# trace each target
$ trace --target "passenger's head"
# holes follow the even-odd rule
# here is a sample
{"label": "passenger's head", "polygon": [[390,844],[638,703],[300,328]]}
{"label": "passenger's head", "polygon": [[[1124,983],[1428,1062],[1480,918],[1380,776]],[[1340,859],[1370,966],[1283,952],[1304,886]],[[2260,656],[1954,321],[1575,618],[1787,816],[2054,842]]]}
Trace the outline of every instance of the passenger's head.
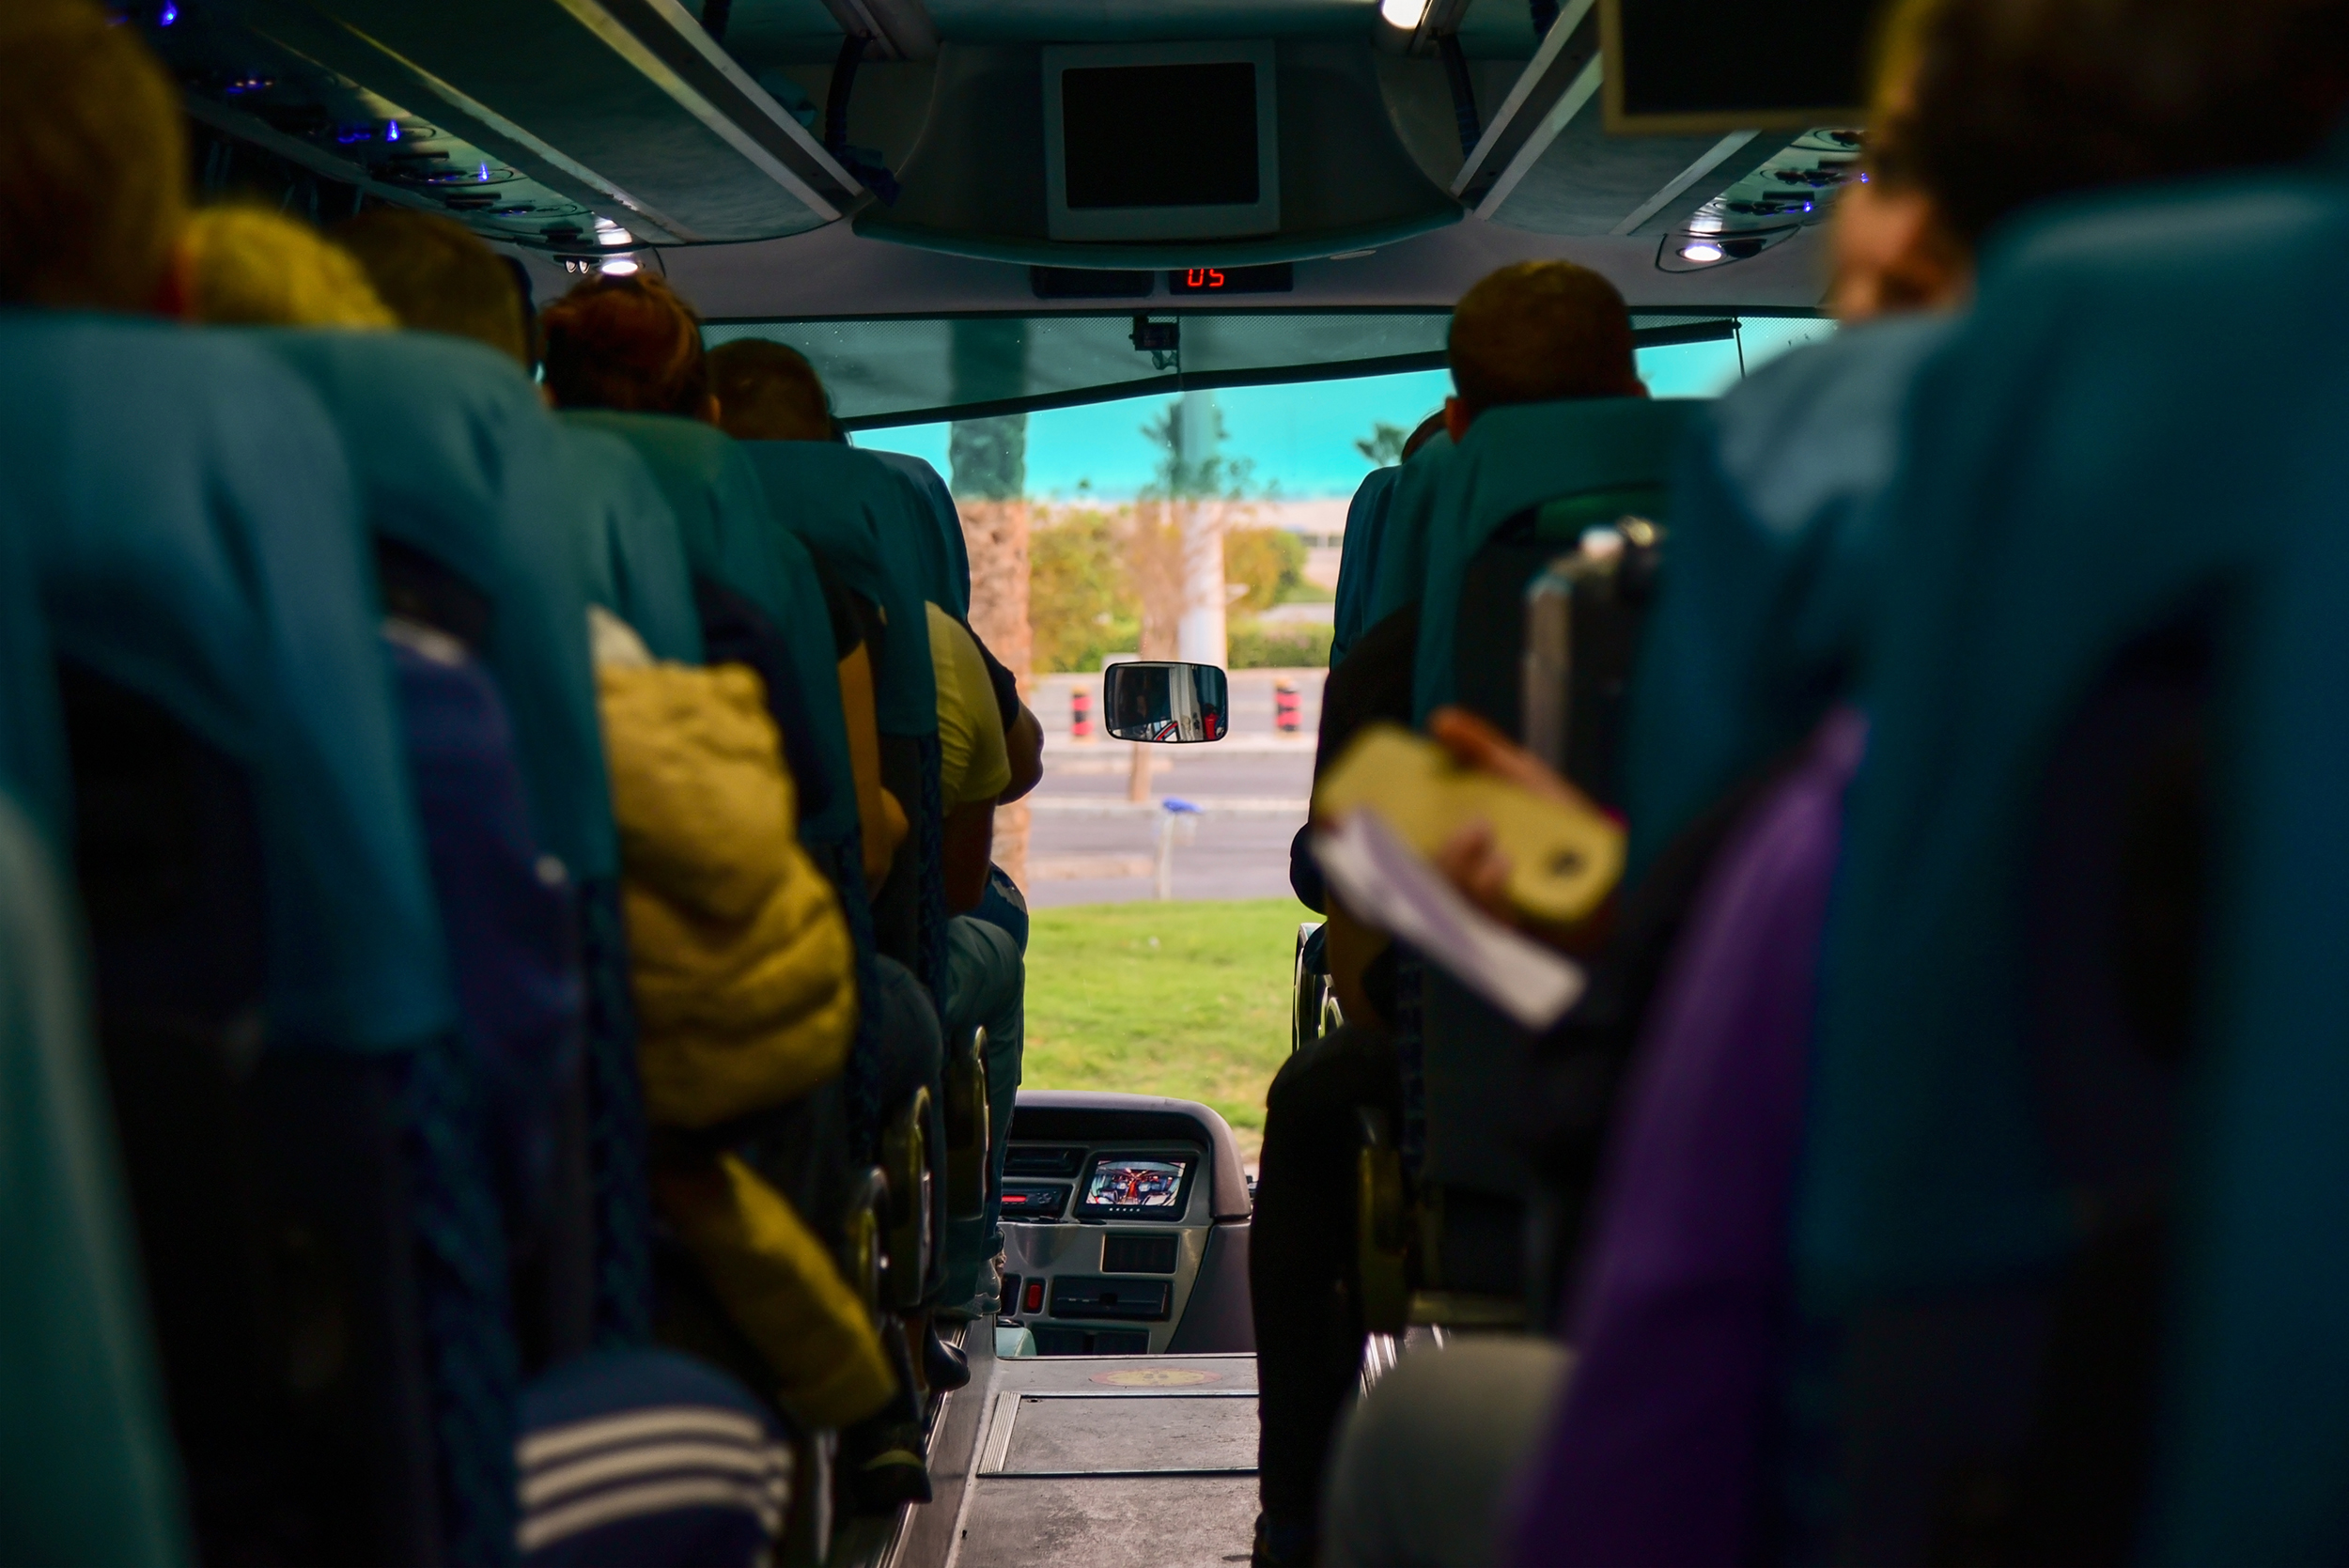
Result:
{"label": "passenger's head", "polygon": [[722,411],[711,391],[698,315],[660,278],[640,272],[622,276],[599,275],[583,281],[541,313],[546,385],[557,407],[677,414],[717,424]]}
{"label": "passenger's head", "polygon": [[1576,398],[1643,396],[1645,391],[1637,375],[1628,313],[1620,293],[1603,276],[1564,259],[1517,262],[1490,274],[1470,288],[1455,307],[1449,333],[1449,360],[1456,395],[1446,402],[1446,424],[1456,441],[1478,414],[1493,407]]}
{"label": "passenger's head", "polygon": [[305,326],[377,329],[397,327],[400,321],[377,295],[359,261],[305,224],[265,209],[232,206],[201,210],[191,218],[184,235],[188,274],[187,313],[193,319],[210,324]]}
{"label": "passenger's head", "polygon": [[833,423],[826,393],[815,369],[798,350],[769,339],[742,338],[723,345],[708,353],[710,386],[723,410],[722,424],[728,433],[744,440],[824,442],[833,440]]}
{"label": "passenger's head", "polygon": [[97,7],[75,0],[20,0],[0,7],[0,303],[140,312],[176,306],[175,248],[186,212],[186,135],[177,89],[131,28],[111,26]]}
{"label": "passenger's head", "polygon": [[[1851,313],[1959,298],[1969,286],[1973,251],[2008,214],[2039,200],[2102,187],[2297,159],[2320,146],[2349,101],[2349,0],[1906,0],[1889,23],[1870,133],[1868,183],[1839,197],[1839,263],[1838,309]],[[1877,291],[1869,275],[1890,262],[1890,287]],[[1925,300],[1904,298],[1942,273]]]}
{"label": "passenger's head", "polygon": [[407,327],[471,338],[495,349],[527,367],[532,362],[523,300],[511,265],[461,224],[443,215],[397,209],[380,209],[353,218],[334,228],[332,238],[358,260],[381,299]]}

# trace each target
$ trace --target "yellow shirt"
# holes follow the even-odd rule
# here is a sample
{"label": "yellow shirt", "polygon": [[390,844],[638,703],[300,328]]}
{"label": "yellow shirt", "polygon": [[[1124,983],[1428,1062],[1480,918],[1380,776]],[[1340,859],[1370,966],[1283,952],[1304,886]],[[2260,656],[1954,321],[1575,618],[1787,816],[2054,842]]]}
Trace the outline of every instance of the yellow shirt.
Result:
{"label": "yellow shirt", "polygon": [[931,658],[936,687],[941,761],[941,798],[946,809],[998,798],[1010,785],[1011,774],[1001,717],[987,667],[972,638],[960,623],[934,603],[926,605]]}

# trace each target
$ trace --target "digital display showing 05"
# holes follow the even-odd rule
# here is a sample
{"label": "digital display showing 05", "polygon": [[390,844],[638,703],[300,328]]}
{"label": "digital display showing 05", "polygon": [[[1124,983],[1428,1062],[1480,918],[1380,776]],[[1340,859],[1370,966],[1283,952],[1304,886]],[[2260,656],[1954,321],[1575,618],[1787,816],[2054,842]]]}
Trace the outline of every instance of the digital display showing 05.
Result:
{"label": "digital display showing 05", "polygon": [[1294,264],[1283,263],[1230,268],[1199,268],[1170,270],[1167,274],[1169,292],[1174,295],[1281,293],[1294,291]]}

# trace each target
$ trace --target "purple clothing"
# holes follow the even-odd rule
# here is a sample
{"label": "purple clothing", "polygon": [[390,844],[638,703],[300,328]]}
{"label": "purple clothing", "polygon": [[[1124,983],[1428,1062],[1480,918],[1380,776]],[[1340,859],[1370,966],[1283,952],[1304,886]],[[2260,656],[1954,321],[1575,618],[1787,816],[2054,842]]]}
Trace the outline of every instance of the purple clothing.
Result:
{"label": "purple clothing", "polygon": [[1865,725],[1854,711],[1839,708],[1821,722],[1803,758],[1759,800],[1720,846],[1654,1003],[1608,1163],[1603,1198],[1570,1337],[1579,1358],[1541,1443],[1522,1475],[1509,1535],[1514,1563],[1688,1568],[1744,1560],[1754,1526],[1761,1440],[1781,1354],[1791,1196],[1801,1138],[1822,932],[1840,847],[1843,793],[1864,750]]}

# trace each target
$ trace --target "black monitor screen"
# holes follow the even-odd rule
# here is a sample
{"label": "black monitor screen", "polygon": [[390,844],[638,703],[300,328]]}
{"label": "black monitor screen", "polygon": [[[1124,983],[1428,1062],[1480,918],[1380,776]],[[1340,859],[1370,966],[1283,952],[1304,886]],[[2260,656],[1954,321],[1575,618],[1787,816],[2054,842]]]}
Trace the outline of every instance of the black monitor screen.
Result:
{"label": "black monitor screen", "polygon": [[1255,66],[1246,60],[1201,64],[1073,68],[1061,73],[1066,204],[1070,210],[1199,206],[1252,206],[1260,200]]}
{"label": "black monitor screen", "polygon": [[1079,1192],[1078,1214],[1089,1218],[1180,1219],[1192,1158],[1177,1154],[1102,1155],[1096,1157]]}
{"label": "black monitor screen", "polygon": [[1623,110],[1629,116],[1779,113],[1857,107],[1865,103],[1865,60],[1879,0],[1813,0],[1791,7],[1773,0],[1619,0]]}

